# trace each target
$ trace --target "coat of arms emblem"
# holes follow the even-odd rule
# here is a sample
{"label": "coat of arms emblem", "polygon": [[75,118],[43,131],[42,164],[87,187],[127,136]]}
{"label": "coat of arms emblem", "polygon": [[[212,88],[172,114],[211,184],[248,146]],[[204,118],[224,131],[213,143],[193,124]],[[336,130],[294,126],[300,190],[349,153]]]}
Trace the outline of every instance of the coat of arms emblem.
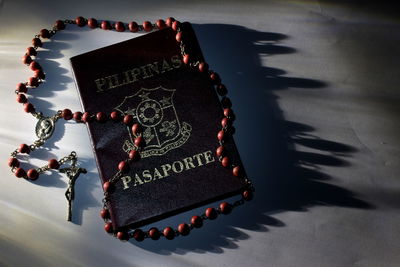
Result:
{"label": "coat of arms emblem", "polygon": [[[158,155],[162,155],[173,149],[180,147],[189,139],[192,128],[187,122],[180,122],[175,108],[173,102],[173,97],[176,89],[168,89],[160,86],[155,88],[149,89],[143,88],[133,95],[125,97],[124,99],[115,109],[126,115],[131,114],[135,120],[143,126],[142,132],[146,145],[141,152],[141,158]],[[129,140],[125,140],[122,147],[124,151],[128,153],[134,148],[133,141],[134,137],[129,126],[127,128],[129,135]]]}

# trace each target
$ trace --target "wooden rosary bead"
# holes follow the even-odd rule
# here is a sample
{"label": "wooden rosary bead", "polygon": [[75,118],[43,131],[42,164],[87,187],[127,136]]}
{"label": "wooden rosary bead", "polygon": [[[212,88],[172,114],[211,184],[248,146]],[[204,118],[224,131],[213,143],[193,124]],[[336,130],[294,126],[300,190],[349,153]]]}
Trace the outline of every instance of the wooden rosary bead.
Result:
{"label": "wooden rosary bead", "polygon": [[107,181],[107,183],[106,181],[103,185],[103,188],[104,192],[110,192],[111,190],[112,184],[111,183]]}
{"label": "wooden rosary bead", "polygon": [[138,24],[134,21],[133,21],[129,23],[128,27],[131,32],[136,32],[140,29],[139,28]]}
{"label": "wooden rosary bead", "polygon": [[223,110],[224,116],[228,117],[232,117],[233,116],[233,112],[232,109],[228,108],[226,108]]}
{"label": "wooden rosary bead", "polygon": [[189,54],[185,54],[183,57],[183,63],[185,64],[189,64],[190,60],[190,58]]}
{"label": "wooden rosary bead", "polygon": [[112,120],[118,122],[116,121],[120,121],[121,117],[121,116],[120,112],[116,111],[112,111],[114,112],[111,112],[110,116]]}
{"label": "wooden rosary bead", "polygon": [[125,115],[123,121],[125,125],[130,126],[132,125],[133,121],[133,116],[131,115]]}
{"label": "wooden rosary bead", "polygon": [[61,114],[62,117],[66,120],[71,120],[73,117],[72,111],[69,109],[64,109]]}
{"label": "wooden rosary bead", "polygon": [[215,84],[220,84],[221,82],[221,80],[218,74],[214,72],[213,71],[210,75],[210,77],[211,81]]}
{"label": "wooden rosary bead", "polygon": [[216,150],[216,156],[219,157],[223,156],[224,152],[224,150],[225,150],[223,146],[219,146]]}
{"label": "wooden rosary bead", "polygon": [[151,22],[149,21],[144,21],[142,25],[144,30],[144,31],[149,32],[153,29],[153,26]]}
{"label": "wooden rosary bead", "polygon": [[33,47],[42,47],[42,45],[43,45],[41,40],[38,38],[34,38],[33,37],[32,42]]}
{"label": "wooden rosary bead", "polygon": [[224,202],[219,205],[219,210],[220,208],[221,213],[226,215],[230,213],[232,209],[231,203],[230,205],[228,202]]}
{"label": "wooden rosary bead", "polygon": [[167,26],[164,20],[160,19],[156,21],[156,24],[157,28],[161,30],[162,29],[166,28]]}
{"label": "wooden rosary bead", "polygon": [[199,63],[198,67],[199,71],[203,73],[207,73],[209,68],[208,64],[204,62],[200,62],[202,63]]}
{"label": "wooden rosary bead", "polygon": [[49,30],[45,29],[41,29],[39,34],[42,38],[46,39],[50,38],[51,35],[50,34]]}
{"label": "wooden rosary bead", "polygon": [[29,169],[27,172],[27,177],[31,180],[37,180],[39,176],[39,174],[36,169]]}
{"label": "wooden rosary bead", "polygon": [[80,16],[75,19],[75,23],[78,25],[76,26],[83,27],[85,26],[87,22],[86,19],[81,16]]}
{"label": "wooden rosary bead", "polygon": [[223,84],[219,84],[216,89],[218,94],[221,96],[225,96],[227,93],[227,89],[225,85]]}
{"label": "wooden rosary bead", "polygon": [[129,239],[129,235],[124,231],[121,231],[117,232],[117,238],[122,241],[128,241]]}
{"label": "wooden rosary bead", "polygon": [[8,166],[11,167],[19,167],[20,165],[20,163],[17,158],[10,158],[8,161]]}
{"label": "wooden rosary bead", "polygon": [[55,159],[50,159],[48,162],[48,167],[52,169],[59,169],[60,165],[58,161]]}
{"label": "wooden rosary bead", "polygon": [[38,62],[34,61],[32,61],[29,65],[30,69],[33,71],[40,70],[41,68],[40,64]]}
{"label": "wooden rosary bead", "polygon": [[27,54],[23,56],[22,59],[22,63],[26,65],[30,64],[33,60],[32,59],[29,55],[28,56]]}
{"label": "wooden rosary bead", "polygon": [[221,100],[221,103],[224,108],[231,108],[232,104],[229,98],[224,96]]}
{"label": "wooden rosary bead", "polygon": [[141,127],[138,123],[134,123],[136,124],[133,124],[131,128],[132,132],[135,136],[138,136],[141,132]]}
{"label": "wooden rosary bead", "polygon": [[15,176],[19,178],[26,177],[26,172],[25,170],[21,168],[17,168],[15,172]]}
{"label": "wooden rosary bead", "polygon": [[26,104],[25,102],[23,107],[25,112],[27,113],[31,113],[35,111],[35,108],[32,103],[27,102]]}
{"label": "wooden rosary bead", "polygon": [[101,25],[101,29],[106,30],[111,30],[112,26],[111,28],[111,25],[109,21],[102,21]]}
{"label": "wooden rosary bead", "polygon": [[241,176],[241,170],[240,166],[235,166],[232,170],[232,174],[237,177]]}
{"label": "wooden rosary bead", "polygon": [[188,224],[184,223],[180,224],[179,224],[178,228],[178,232],[182,235],[185,236],[189,234],[190,232],[190,228]]}
{"label": "wooden rosary bead", "polygon": [[178,32],[175,37],[177,42],[181,42],[182,40],[182,32]]}
{"label": "wooden rosary bead", "polygon": [[230,120],[227,118],[223,118],[221,121],[221,126],[224,128],[229,126],[230,124]]}
{"label": "wooden rosary bead", "polygon": [[58,20],[54,23],[56,24],[54,25],[57,30],[64,30],[65,28],[65,24],[62,20]]}
{"label": "wooden rosary bead", "polygon": [[225,132],[222,130],[220,130],[217,135],[217,139],[220,141],[224,140],[225,136]]}
{"label": "wooden rosary bead", "polygon": [[45,75],[42,69],[38,69],[40,70],[35,70],[34,73],[33,77],[37,78],[38,79],[44,80],[45,79]]}
{"label": "wooden rosary bead", "polygon": [[160,238],[160,234],[159,230],[155,227],[152,227],[148,232],[149,235],[152,240],[158,240]]}
{"label": "wooden rosary bead", "polygon": [[109,218],[109,214],[110,216],[108,209],[102,209],[100,212],[100,217],[104,219]]}
{"label": "wooden rosary bead", "polygon": [[164,227],[163,234],[166,238],[166,239],[170,240],[174,239],[175,235],[175,231],[170,227],[166,227],[165,229]]}
{"label": "wooden rosary bead", "polygon": [[77,111],[77,113],[76,111],[73,115],[73,119],[77,122],[82,122],[82,112]]}
{"label": "wooden rosary bead", "polygon": [[166,20],[166,25],[169,27],[171,27],[173,22],[176,20],[172,17],[168,17]]}
{"label": "wooden rosary bead", "polygon": [[121,161],[118,165],[118,170],[120,170],[122,172],[127,172],[129,169],[129,164],[125,161]]}
{"label": "wooden rosary bead", "polygon": [[180,29],[181,23],[179,21],[175,21],[171,24],[173,25],[171,26],[174,31],[178,31],[179,27]]}
{"label": "wooden rosary bead", "polygon": [[253,193],[249,190],[245,190],[244,192],[243,190],[242,196],[244,200],[249,201],[253,198]]}
{"label": "wooden rosary bead", "polygon": [[89,112],[85,112],[82,116],[82,121],[86,123],[91,122],[92,120],[92,118]]}
{"label": "wooden rosary bead", "polygon": [[18,152],[20,153],[24,153],[29,154],[30,152],[30,147],[26,144],[21,144],[19,147]]}
{"label": "wooden rosary bead", "polygon": [[198,228],[202,227],[203,223],[203,219],[199,216],[195,215],[196,216],[192,216],[191,221],[191,225],[193,225],[193,227]]}
{"label": "wooden rosary bead", "polygon": [[39,86],[39,82],[37,78],[35,77],[30,77],[28,80],[28,85],[32,87],[37,87]]}
{"label": "wooden rosary bead", "polygon": [[208,219],[213,220],[217,218],[218,217],[218,213],[217,212],[214,208],[210,207],[211,208],[207,208],[205,212],[205,215]]}
{"label": "wooden rosary bead", "polygon": [[135,229],[132,235],[135,240],[139,242],[143,241],[145,236],[143,231],[140,229]]}
{"label": "wooden rosary bead", "polygon": [[230,161],[229,157],[226,156],[222,158],[221,162],[222,166],[226,168],[230,166]]}
{"label": "wooden rosary bead", "polygon": [[22,104],[27,102],[27,98],[26,98],[25,94],[18,94],[16,100],[17,98],[17,102],[19,103],[23,103]]}
{"label": "wooden rosary bead", "polygon": [[143,147],[145,143],[144,142],[144,138],[141,136],[139,136],[135,138],[134,141],[135,146],[139,147]]}
{"label": "wooden rosary bead", "polygon": [[119,21],[115,23],[115,27],[116,31],[120,32],[124,32],[125,30],[125,24],[122,22]]}
{"label": "wooden rosary bead", "polygon": [[136,150],[131,150],[129,153],[129,158],[133,160],[134,161],[138,161],[140,158],[140,153]]}
{"label": "wooden rosary bead", "polygon": [[88,26],[92,29],[94,29],[98,27],[98,21],[96,19],[92,18],[91,17],[88,21]]}
{"label": "wooden rosary bead", "polygon": [[96,120],[101,123],[103,123],[107,121],[107,115],[103,112],[98,112],[96,115]]}
{"label": "wooden rosary bead", "polygon": [[23,83],[18,83],[16,87],[16,90],[21,93],[25,93],[27,92],[27,88],[25,84]]}
{"label": "wooden rosary bead", "polygon": [[113,232],[113,228],[112,223],[108,222],[110,223],[106,223],[104,227],[104,230],[108,233],[112,233]]}

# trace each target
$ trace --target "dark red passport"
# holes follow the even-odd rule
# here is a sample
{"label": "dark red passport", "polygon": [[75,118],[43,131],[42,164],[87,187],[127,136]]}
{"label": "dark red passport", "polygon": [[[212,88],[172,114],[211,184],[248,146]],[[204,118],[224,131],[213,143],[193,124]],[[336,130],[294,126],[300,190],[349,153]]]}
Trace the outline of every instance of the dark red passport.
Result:
{"label": "dark red passport", "polygon": [[[138,227],[180,212],[239,193],[246,186],[243,181],[233,176],[231,170],[223,167],[214,152],[218,146],[217,134],[221,127],[220,123],[223,116],[223,110],[218,96],[208,76],[190,68],[181,62],[180,48],[175,39],[175,33],[170,27],[152,33],[76,56],[70,59],[81,101],[83,110],[92,114],[102,111],[108,114],[115,110],[132,115],[143,127],[143,135],[146,145],[141,153],[141,160],[131,164],[130,169],[115,185],[115,189],[110,198],[110,208],[111,218],[115,229],[127,226]],[[88,123],[88,129],[101,181],[106,182],[114,176],[119,162],[128,158],[128,153],[132,148],[133,136],[130,128],[121,123],[109,120],[105,123]],[[192,58],[203,61],[203,57],[193,30],[189,23],[183,23],[184,41]],[[228,155],[236,165],[242,165],[238,152],[232,138],[227,138],[225,145]]]}

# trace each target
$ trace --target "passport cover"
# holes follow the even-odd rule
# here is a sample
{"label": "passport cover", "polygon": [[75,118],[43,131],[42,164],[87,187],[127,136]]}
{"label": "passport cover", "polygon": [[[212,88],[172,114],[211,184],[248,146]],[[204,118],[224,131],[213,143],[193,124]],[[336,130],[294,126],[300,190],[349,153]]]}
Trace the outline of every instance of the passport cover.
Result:
{"label": "passport cover", "polygon": [[[131,164],[129,172],[115,184],[115,189],[110,197],[109,208],[114,229],[125,227],[138,227],[205,204],[237,194],[245,188],[245,183],[232,175],[231,170],[223,167],[214,152],[218,146],[217,135],[223,115],[223,110],[218,96],[207,75],[192,69],[181,62],[180,47],[175,38],[175,33],[171,28],[167,28],[76,56],[70,59],[83,110],[92,114],[102,111],[108,114],[115,110],[133,115],[135,121],[141,124],[146,145],[141,153],[141,160]],[[128,153],[132,148],[133,138],[131,129],[122,123],[109,120],[104,123],[92,122],[87,125],[100,178],[103,184],[114,176],[119,162],[128,158]],[[185,37],[184,41],[192,58],[203,61],[203,57],[193,30],[189,23],[183,23],[181,27]],[[229,136],[224,145],[231,160],[237,165],[243,166],[233,139]]]}

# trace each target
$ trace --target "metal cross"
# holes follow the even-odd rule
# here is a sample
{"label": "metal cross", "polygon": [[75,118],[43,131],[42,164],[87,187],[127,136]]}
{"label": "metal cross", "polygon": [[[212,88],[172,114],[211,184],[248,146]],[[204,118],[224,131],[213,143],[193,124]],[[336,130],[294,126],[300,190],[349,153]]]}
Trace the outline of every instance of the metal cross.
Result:
{"label": "metal cross", "polygon": [[61,172],[66,174],[69,179],[68,183],[69,185],[65,193],[66,198],[68,202],[68,215],[67,220],[70,221],[72,220],[72,203],[74,199],[75,192],[74,191],[74,186],[77,179],[81,173],[87,173],[87,170],[83,168],[80,168],[76,166],[76,159],[72,159],[71,161],[71,165],[69,168],[65,168],[58,170]]}

